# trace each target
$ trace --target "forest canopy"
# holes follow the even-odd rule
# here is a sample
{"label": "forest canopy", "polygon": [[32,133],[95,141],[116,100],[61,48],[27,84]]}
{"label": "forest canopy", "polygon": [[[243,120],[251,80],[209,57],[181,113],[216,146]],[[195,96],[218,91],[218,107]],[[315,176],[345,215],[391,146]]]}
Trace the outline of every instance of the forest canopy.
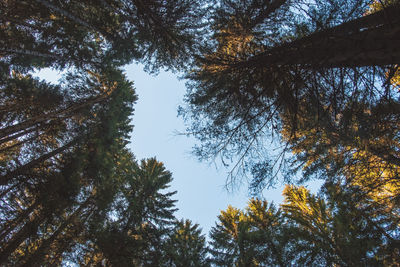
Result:
{"label": "forest canopy", "polygon": [[[393,266],[400,264],[400,180],[399,129],[400,113],[400,2],[396,0],[305,1],[301,0],[90,0],[80,1],[36,0],[22,1],[0,1],[0,264],[6,266],[64,266],[71,264],[87,266]],[[133,126],[131,120],[137,98],[133,82],[127,79],[124,67],[133,62],[142,64],[147,71],[154,73],[162,69],[180,72],[187,82],[185,105],[178,110],[187,124],[187,133],[200,141],[193,153],[202,160],[219,160],[231,169],[227,185],[250,176],[249,190],[256,196],[279,181],[290,183],[283,192],[285,201],[278,206],[257,198],[251,199],[244,211],[230,206],[221,213],[207,241],[198,224],[175,217],[175,191],[168,190],[173,176],[157,158],[138,160],[128,146]],[[51,83],[35,76],[36,72],[48,68],[62,72],[64,77],[57,83]],[[324,183],[318,193],[312,193],[300,183],[319,178]]]}

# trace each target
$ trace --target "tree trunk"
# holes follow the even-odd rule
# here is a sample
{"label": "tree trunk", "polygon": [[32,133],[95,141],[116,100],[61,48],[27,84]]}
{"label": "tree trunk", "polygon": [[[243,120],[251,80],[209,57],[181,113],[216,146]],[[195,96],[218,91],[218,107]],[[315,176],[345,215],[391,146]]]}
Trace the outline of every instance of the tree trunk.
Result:
{"label": "tree trunk", "polygon": [[22,212],[18,217],[13,220],[8,222],[7,224],[6,222],[4,226],[1,230],[0,235],[0,240],[5,240],[8,234],[12,232],[23,220],[29,218],[29,216],[32,212],[38,205],[38,202],[34,202],[34,203]]}
{"label": "tree trunk", "polygon": [[75,138],[75,139],[60,147],[56,149],[51,152],[41,156],[40,157],[29,162],[21,166],[16,169],[5,174],[1,176],[0,177],[0,185],[6,185],[10,179],[17,175],[24,174],[30,169],[35,166],[45,161],[62,152],[68,148],[71,147],[78,142],[79,138]]}
{"label": "tree trunk", "polygon": [[282,45],[268,50],[245,61],[232,64],[231,67],[274,67],[298,65],[308,68],[356,67],[371,66],[382,66],[400,63],[400,4],[395,4],[381,11],[344,23],[340,25]]}
{"label": "tree trunk", "polygon": [[18,247],[26,238],[36,233],[37,229],[40,224],[40,216],[36,216],[31,220],[24,225],[20,231],[14,235],[12,239],[8,241],[4,247],[0,249],[0,263],[6,263],[9,257]]}
{"label": "tree trunk", "polygon": [[23,131],[21,131],[15,134],[10,136],[6,136],[5,138],[1,139],[0,140],[0,145],[16,139],[36,130],[41,126],[39,124],[39,126],[31,128],[29,128]]}
{"label": "tree trunk", "polygon": [[101,102],[107,98],[108,94],[103,94],[86,100],[82,103],[74,104],[64,109],[53,112],[48,114],[44,114],[34,117],[23,122],[0,129],[0,138],[2,138],[9,135],[26,129],[36,125],[53,119],[60,120],[64,119],[82,109]]}
{"label": "tree trunk", "polygon": [[78,207],[68,218],[64,220],[54,233],[48,238],[42,242],[40,246],[23,264],[25,266],[41,266],[43,257],[47,254],[49,250],[51,245],[61,233],[63,231],[64,231],[73,220],[75,218],[80,215],[80,214],[84,208],[85,208],[89,205],[93,198],[91,195],[87,200]]}

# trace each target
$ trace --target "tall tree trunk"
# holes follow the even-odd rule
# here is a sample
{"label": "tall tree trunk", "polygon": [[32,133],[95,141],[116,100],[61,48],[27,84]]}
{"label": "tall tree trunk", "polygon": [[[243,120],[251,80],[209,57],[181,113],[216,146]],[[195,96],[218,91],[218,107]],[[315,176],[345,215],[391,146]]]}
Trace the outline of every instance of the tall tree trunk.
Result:
{"label": "tall tree trunk", "polygon": [[0,263],[5,263],[8,259],[11,254],[15,251],[22,242],[30,236],[34,235],[37,231],[38,226],[40,225],[40,221],[41,217],[38,215],[29,221],[14,235],[12,239],[7,242],[5,246],[0,249]]}
{"label": "tall tree trunk", "polygon": [[56,239],[61,233],[63,231],[68,227],[77,216],[79,216],[83,209],[87,207],[91,202],[94,199],[91,195],[87,200],[78,207],[68,218],[64,220],[54,233],[48,238],[42,242],[39,248],[25,261],[23,265],[26,266],[41,266],[43,257],[47,254],[50,249],[50,247]]}
{"label": "tall tree trunk", "polygon": [[7,136],[4,138],[0,139],[0,145],[16,139],[32,132],[36,130],[41,126],[39,125],[36,127],[31,127],[23,131],[21,131],[15,134]]}
{"label": "tall tree trunk", "polygon": [[18,217],[13,220],[6,223],[4,225],[0,231],[0,240],[5,240],[5,239],[9,233],[10,233],[19,225],[20,225],[23,220],[29,218],[29,216],[32,212],[32,211],[37,208],[39,203],[37,201],[35,202],[21,213]]}
{"label": "tall tree trunk", "polygon": [[20,146],[36,139],[43,134],[36,134],[36,135],[24,140],[17,142],[14,143],[9,146],[6,146],[0,149],[0,154],[3,153],[4,153],[16,147]]}
{"label": "tall tree trunk", "polygon": [[52,112],[53,113],[44,114],[31,118],[23,122],[6,127],[0,130],[0,138],[2,138],[9,135],[26,129],[41,123],[51,120],[61,120],[66,118],[85,108],[95,104],[101,102],[107,98],[108,94],[102,94],[92,98],[86,99],[83,103],[74,104],[64,109]]}
{"label": "tall tree trunk", "polygon": [[21,166],[16,169],[5,174],[1,176],[0,177],[0,185],[6,185],[10,179],[17,175],[24,174],[32,168],[45,161],[62,152],[76,144],[78,142],[79,138],[75,138],[75,139],[60,147],[27,163]]}
{"label": "tall tree trunk", "polygon": [[400,63],[400,4],[394,4],[386,9],[348,22],[340,25],[282,45],[268,50],[245,61],[233,63],[231,67],[278,67],[283,66],[298,65],[309,68],[334,67],[351,67],[374,66],[382,66]]}

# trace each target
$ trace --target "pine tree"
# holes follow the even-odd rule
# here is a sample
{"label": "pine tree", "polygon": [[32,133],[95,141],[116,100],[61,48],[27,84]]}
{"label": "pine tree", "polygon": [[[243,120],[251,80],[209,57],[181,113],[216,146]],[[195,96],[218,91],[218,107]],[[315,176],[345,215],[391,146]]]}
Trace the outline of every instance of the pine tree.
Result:
{"label": "pine tree", "polygon": [[[120,70],[107,70],[107,80],[116,88],[101,105],[93,105],[81,115],[89,116],[84,120],[76,122],[73,116],[70,122],[63,120],[70,126],[76,127],[76,137],[69,136],[77,141],[49,156],[39,158],[26,164],[14,171],[7,173],[7,185],[2,192],[2,200],[9,204],[1,208],[2,218],[5,218],[1,225],[1,232],[4,242],[0,251],[1,262],[17,263],[26,262],[30,265],[41,264],[51,251],[51,247],[60,242],[64,242],[64,249],[70,249],[78,234],[73,235],[74,227],[86,222],[93,212],[104,209],[113,198],[115,191],[108,189],[114,182],[113,174],[116,168],[117,156],[125,145],[130,130],[129,117],[132,112],[132,103],[135,99],[131,83],[126,81]],[[92,82],[90,91],[100,84]],[[103,84],[99,89],[104,90],[107,84]],[[70,236],[62,240],[63,235]]]}
{"label": "pine tree", "polygon": [[79,258],[79,263],[88,266],[95,266],[100,262],[105,262],[111,266],[131,266],[135,265],[146,266],[160,266],[163,262],[163,249],[168,233],[172,228],[174,217],[174,202],[171,198],[176,192],[161,192],[167,189],[172,179],[171,173],[166,170],[162,163],[157,161],[153,158],[146,160],[142,160],[139,164],[133,161],[132,155],[128,153],[119,166],[118,174],[119,186],[108,212],[100,214],[88,230],[89,239],[85,240],[83,254]]}
{"label": "pine tree", "polygon": [[207,250],[205,237],[201,233],[201,229],[198,228],[198,224],[194,224],[189,220],[181,220],[176,222],[173,231],[169,234],[164,248],[165,254],[164,266],[188,267],[192,266],[205,267],[211,265],[207,256]]}
{"label": "pine tree", "polygon": [[[316,154],[326,149],[315,140],[325,134],[334,136],[329,142],[340,143],[341,149],[361,137],[361,144],[356,149],[367,146],[370,152],[391,164],[397,161],[397,108],[398,90],[389,82],[397,68],[398,60],[390,47],[396,46],[398,36],[390,29],[398,27],[399,6],[397,2],[374,14],[364,14],[369,10],[368,1],[337,1],[331,0],[308,5],[284,1],[245,1],[241,2],[223,1],[215,10],[213,43],[209,52],[198,58],[192,72],[187,75],[190,80],[188,93],[186,98],[187,106],[179,111],[189,124],[188,131],[202,142],[194,151],[202,160],[220,156],[223,162],[235,161],[230,174],[231,179],[250,173],[259,174],[269,174],[268,168],[273,169],[272,176],[285,165],[284,156],[304,140],[317,147]],[[269,152],[271,136],[281,142],[281,131],[285,131],[283,140],[286,144],[279,154]],[[376,38],[382,33],[380,48],[368,48],[371,38]],[[312,118],[306,136],[301,131],[303,117]],[[260,183],[269,184],[270,177],[253,177]],[[298,161],[304,163],[313,157],[311,155],[304,158],[298,157]],[[378,137],[384,141],[377,145],[370,141]],[[357,131],[354,135],[346,136],[348,129]],[[363,124],[357,130],[355,123]]]}
{"label": "pine tree", "polygon": [[[119,67],[134,60],[146,63],[149,68],[156,70],[162,67],[181,68],[187,63],[189,53],[199,48],[198,34],[202,27],[202,1],[183,0],[172,4],[168,1],[74,1],[39,0],[35,1],[4,1],[0,3],[1,16],[0,21],[0,96],[0,159],[1,209],[0,233],[1,237],[0,262],[15,265],[41,266],[62,264],[66,257],[83,250],[92,233],[92,227],[105,218],[121,189],[121,177],[117,170],[132,127],[129,118],[132,113],[132,105],[136,99],[131,82],[126,80]],[[153,214],[142,211],[136,222],[146,220],[160,225],[172,220],[171,201],[166,199],[169,195],[153,195],[164,200],[163,204],[156,202],[149,207]],[[141,255],[140,262],[152,261],[162,257],[157,245],[166,230],[138,225],[145,228],[147,255]],[[32,72],[46,67],[66,72],[62,81],[57,84],[51,84],[33,77]],[[156,183],[146,184],[144,179],[138,182],[133,190],[161,188],[170,180],[160,176]]]}
{"label": "pine tree", "polygon": [[211,261],[218,266],[287,266],[291,264],[291,260],[290,251],[287,243],[289,239],[286,236],[283,218],[278,210],[272,204],[268,205],[266,201],[252,199],[249,202],[245,212],[230,206],[226,211],[221,211],[221,215],[217,217],[219,221],[211,230],[210,235],[211,240],[210,245]]}
{"label": "pine tree", "polygon": [[[377,251],[382,250],[391,251],[385,249],[386,245],[394,237],[384,230],[389,216],[377,208],[375,204],[368,203],[368,198],[350,189],[335,185],[331,185],[325,189],[325,197],[313,195],[304,187],[287,186],[284,191],[285,201],[282,207],[291,225],[290,231],[292,235],[292,253],[296,256],[295,261],[302,265],[308,266],[331,265],[357,266],[361,264],[372,265],[379,265],[383,263],[383,259]],[[398,257],[389,253],[387,256]]]}
{"label": "pine tree", "polygon": [[80,67],[93,70],[100,68],[103,64],[122,65],[137,60],[155,68],[183,66],[188,60],[190,52],[196,51],[199,47],[197,40],[200,40],[199,32],[203,26],[201,24],[203,5],[202,1],[190,0],[180,0],[173,3],[161,0],[147,1],[138,0],[134,1],[118,0],[69,2],[53,0],[11,1],[2,2],[0,8],[4,13],[0,22],[3,26],[0,31],[2,61],[22,69],[32,70],[32,68],[51,67],[61,69],[70,66]]}

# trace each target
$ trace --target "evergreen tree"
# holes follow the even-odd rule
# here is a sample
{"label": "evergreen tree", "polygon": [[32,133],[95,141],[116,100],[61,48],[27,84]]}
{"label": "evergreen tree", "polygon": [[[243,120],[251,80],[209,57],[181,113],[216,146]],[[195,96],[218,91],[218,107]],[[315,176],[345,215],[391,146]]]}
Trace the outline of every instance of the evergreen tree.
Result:
{"label": "evergreen tree", "polygon": [[[126,158],[124,150],[131,128],[129,117],[132,113],[132,105],[136,99],[131,83],[126,80],[119,67],[134,60],[145,63],[151,69],[183,67],[188,61],[189,54],[201,47],[199,33],[203,27],[202,22],[203,2],[194,0],[170,1],[72,1],[34,0],[28,1],[1,1],[0,6],[1,13],[0,24],[0,183],[1,187],[0,230],[1,239],[0,260],[1,264],[35,266],[61,264],[67,256],[72,259],[82,252],[95,250],[89,247],[91,243],[105,255],[108,262],[119,262],[112,250],[98,240],[93,227],[106,223],[110,228],[104,229],[105,237],[113,238],[112,228],[117,225],[109,218],[117,198],[125,196],[127,200],[126,213],[136,217],[124,226],[140,232],[144,240],[140,245],[147,249],[136,259],[143,264],[156,265],[161,260],[160,243],[173,219],[171,194],[156,192],[163,189],[170,180],[170,174],[159,164],[151,160],[142,164],[144,168],[156,168],[160,177],[133,179],[132,175],[147,177],[145,171],[132,165],[128,176],[119,170],[118,166]],[[47,67],[66,72],[62,82],[54,85],[33,77],[30,72]],[[148,199],[135,196],[135,204],[129,198],[136,193],[155,198],[154,202],[143,205]],[[131,214],[139,209],[138,204],[143,206],[139,214]],[[135,186],[129,193],[123,187]],[[120,231],[123,237],[129,234],[124,229]],[[137,257],[136,252],[128,257]]]}
{"label": "evergreen tree", "polygon": [[[230,179],[252,172],[259,184],[270,185],[275,172],[285,164],[284,158],[294,145],[304,140],[317,147],[317,153],[325,148],[315,140],[327,131],[338,138],[332,142],[346,148],[354,139],[345,135],[349,128],[355,131],[354,119],[366,126],[372,123],[372,128],[358,128],[355,138],[361,138],[362,145],[354,149],[361,151],[360,147],[367,145],[378,155],[388,161],[397,161],[397,128],[396,124],[398,91],[389,81],[397,69],[398,60],[390,47],[396,44],[397,36],[383,33],[400,25],[397,20],[399,9],[397,1],[383,10],[367,15],[369,1],[338,1],[332,0],[309,4],[290,1],[223,1],[215,10],[213,24],[213,41],[210,51],[197,60],[193,71],[186,76],[191,79],[186,100],[187,106],[179,111],[189,123],[188,133],[194,135],[202,142],[194,151],[202,160],[220,156],[223,162],[234,160]],[[278,155],[269,151],[271,136],[279,138],[282,130],[286,131],[283,141],[287,143]],[[297,133],[304,117],[311,116],[315,118],[310,126],[318,128],[299,139]],[[382,34],[380,49],[369,50],[370,38],[375,38]],[[387,140],[376,147],[371,141],[374,137]],[[296,158],[303,164],[312,157]],[[373,127],[383,127],[385,131],[374,132]],[[274,169],[271,176],[266,169]]]}
{"label": "evergreen tree", "polygon": [[394,266],[399,263],[400,256],[398,248],[400,238],[398,230],[399,216],[398,209],[393,209],[372,195],[366,193],[358,186],[331,184],[325,186],[318,195],[312,194],[306,188],[287,185],[283,193],[285,198],[284,202],[279,210],[263,201],[252,199],[244,212],[231,206],[219,216],[217,225],[211,229],[210,235],[211,239],[210,245],[211,259],[216,266],[362,266]]}
{"label": "evergreen tree", "polygon": [[174,201],[170,198],[177,192],[161,192],[167,189],[172,179],[171,173],[166,170],[162,163],[157,161],[153,158],[146,160],[142,160],[140,165],[133,161],[132,155],[127,154],[119,166],[118,174],[119,186],[108,212],[102,212],[92,224],[88,230],[88,239],[82,245],[82,254],[79,258],[79,263],[86,266],[96,266],[103,261],[108,266],[161,266],[163,262],[163,250],[167,235],[171,231],[174,218]]}
{"label": "evergreen tree", "polygon": [[189,220],[176,221],[173,231],[168,236],[165,246],[165,266],[188,267],[205,267],[211,265],[207,256],[208,250],[207,250],[205,237],[201,233],[201,229],[198,228],[198,224],[194,224]]}
{"label": "evergreen tree", "polygon": [[6,62],[20,69],[28,69],[45,67],[62,68],[69,66],[81,67],[93,70],[100,67],[104,64],[121,65],[131,62],[134,58],[152,67],[173,67],[182,66],[188,60],[190,52],[196,51],[199,47],[201,24],[203,5],[202,1],[190,0],[181,0],[172,2],[160,0],[148,1],[137,0],[133,1],[119,0],[87,1],[31,0],[22,2],[18,1],[10,1],[2,2],[0,8],[3,14],[0,22],[2,26],[0,32],[2,62]]}
{"label": "evergreen tree", "polygon": [[[366,265],[371,266],[382,265],[385,257],[396,259],[399,255],[392,254],[388,248],[388,244],[398,238],[394,232],[387,232],[386,224],[393,219],[390,215],[385,213],[361,194],[351,189],[333,185],[326,188],[324,197],[312,195],[306,188],[302,187],[287,186],[284,191],[285,201],[282,207],[289,220],[292,238],[292,253],[296,256],[294,260],[297,264],[307,266],[333,265],[352,266]],[[378,255],[381,253],[387,256]]]}
{"label": "evergreen tree", "polygon": [[[135,99],[131,83],[125,80],[120,70],[107,70],[107,81],[116,91],[109,91],[109,97],[103,101],[101,106],[95,104],[90,106],[78,117],[71,116],[70,120],[61,120],[68,126],[76,129],[76,136],[66,136],[75,132],[69,130],[63,135],[74,141],[55,149],[56,153],[51,152],[29,161],[16,169],[1,176],[7,178],[7,182],[2,189],[2,201],[8,204],[1,207],[2,221],[1,225],[2,247],[0,251],[1,262],[20,263],[25,261],[31,265],[41,264],[51,251],[51,247],[58,242],[64,242],[63,249],[69,249],[78,235],[73,235],[75,223],[80,226],[80,217],[85,223],[94,211],[102,210],[113,199],[114,191],[109,189],[114,182],[113,175],[120,151],[125,145],[130,130],[129,117],[132,112],[132,103]],[[87,84],[80,82],[81,93],[85,92],[85,84],[92,91],[94,87],[99,86],[99,90],[107,90],[107,83],[94,82],[89,80]],[[54,140],[60,142],[66,142],[55,135]],[[70,236],[62,241],[62,235]],[[18,158],[13,161],[20,164]],[[31,149],[40,147],[30,146]]]}
{"label": "evergreen tree", "polygon": [[219,221],[211,230],[210,234],[211,240],[210,245],[211,261],[217,266],[289,266],[291,261],[290,251],[287,246],[288,239],[286,236],[283,218],[280,213],[273,205],[261,200],[251,199],[244,212],[230,206],[226,211],[221,211],[221,215],[217,217]]}

